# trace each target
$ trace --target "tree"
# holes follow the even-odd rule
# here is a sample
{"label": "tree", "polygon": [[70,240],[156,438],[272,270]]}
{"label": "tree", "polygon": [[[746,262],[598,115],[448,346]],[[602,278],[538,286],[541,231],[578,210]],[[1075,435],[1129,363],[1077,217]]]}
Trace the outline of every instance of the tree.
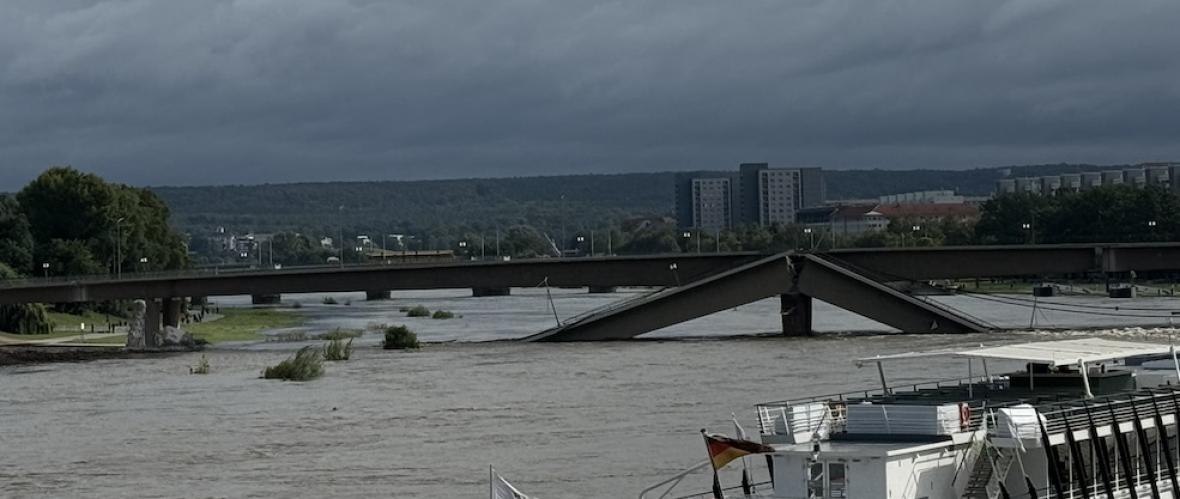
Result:
{"label": "tree", "polygon": [[33,245],[33,239],[28,220],[15,199],[11,196],[3,195],[0,199],[0,264],[5,264],[13,269],[21,269],[27,273],[32,267]]}
{"label": "tree", "polygon": [[[40,304],[7,304],[0,306],[0,331],[21,334],[42,334],[50,332],[52,324],[48,319],[45,307]],[[0,263],[0,280],[13,279],[19,277],[17,273],[7,265]]]}

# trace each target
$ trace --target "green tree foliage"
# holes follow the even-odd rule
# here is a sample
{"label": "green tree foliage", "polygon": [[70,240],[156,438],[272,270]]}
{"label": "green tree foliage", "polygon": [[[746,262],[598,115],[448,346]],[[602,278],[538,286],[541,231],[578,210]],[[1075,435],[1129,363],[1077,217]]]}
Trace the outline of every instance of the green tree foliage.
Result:
{"label": "green tree foliage", "polygon": [[0,263],[5,264],[14,269],[21,269],[26,271],[32,267],[33,243],[33,238],[28,220],[15,199],[7,195],[0,195]]}
{"label": "green tree foliage", "polygon": [[1175,240],[1180,234],[1180,198],[1161,187],[1105,186],[1076,193],[1062,193],[1055,196],[1040,196],[1028,194],[1008,194],[999,196],[983,204],[981,218],[975,229],[978,241],[987,244],[1116,242],[1138,242]]}
{"label": "green tree foliage", "polygon": [[[0,331],[19,334],[42,334],[49,333],[54,325],[47,318],[45,306],[39,304],[11,304],[7,305],[0,305]],[[17,278],[18,274],[7,265],[0,263],[0,280]]]}
{"label": "green tree foliage", "polygon": [[276,264],[291,265],[300,265],[321,264],[325,262],[329,256],[335,256],[333,252],[322,249],[318,243],[314,244],[307,236],[293,232],[281,232],[273,235],[271,241],[263,245],[264,251],[273,252],[273,259]]}
{"label": "green tree foliage", "polygon": [[47,170],[20,191],[16,197],[29,225],[34,244],[35,259],[29,272],[40,273],[40,263],[49,263],[53,274],[99,273],[113,270],[116,265],[116,247],[124,269],[153,270],[182,268],[187,265],[187,255],[182,238],[169,227],[169,208],[151,191],[107,182],[95,175],[82,173],[70,167],[57,167]]}

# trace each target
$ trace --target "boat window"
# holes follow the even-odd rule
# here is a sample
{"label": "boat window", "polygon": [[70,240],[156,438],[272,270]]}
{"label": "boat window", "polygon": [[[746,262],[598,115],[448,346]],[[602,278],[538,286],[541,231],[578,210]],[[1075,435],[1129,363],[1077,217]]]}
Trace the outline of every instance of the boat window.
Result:
{"label": "boat window", "polygon": [[842,498],[846,497],[846,488],[845,463],[832,462],[828,464],[829,485],[830,493],[829,497],[838,498]]}
{"label": "boat window", "polygon": [[820,498],[827,497],[826,492],[826,488],[824,482],[824,471],[825,463],[821,462],[811,463],[809,470],[808,487],[808,498]]}

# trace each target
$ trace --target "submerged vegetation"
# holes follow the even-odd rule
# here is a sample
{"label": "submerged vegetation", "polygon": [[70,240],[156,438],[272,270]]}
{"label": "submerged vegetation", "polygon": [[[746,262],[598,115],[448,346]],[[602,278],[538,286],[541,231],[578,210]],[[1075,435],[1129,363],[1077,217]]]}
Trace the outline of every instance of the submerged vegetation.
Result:
{"label": "submerged vegetation", "polygon": [[311,346],[307,346],[302,348],[294,355],[274,366],[266,368],[263,373],[263,379],[279,379],[293,381],[306,381],[320,377],[323,373],[323,356],[321,350]]}
{"label": "submerged vegetation", "polygon": [[325,305],[337,305],[338,301],[334,297],[330,296],[324,296],[326,297],[322,298],[321,303]]}
{"label": "submerged vegetation", "polygon": [[357,330],[352,330],[340,328],[337,328],[329,332],[321,334],[318,338],[325,340],[338,340],[355,338],[363,335],[363,331]]}
{"label": "submerged vegetation", "polygon": [[423,306],[418,305],[411,308],[406,311],[406,317],[430,317],[431,313],[430,310]]}
{"label": "submerged vegetation", "polygon": [[334,339],[328,342],[323,348],[323,358],[327,361],[344,361],[349,360],[352,352],[352,346],[353,338],[346,339],[348,340],[338,339]]}
{"label": "submerged vegetation", "polygon": [[436,310],[431,317],[434,319],[450,319],[455,317],[454,313],[449,311],[443,310]]}
{"label": "submerged vegetation", "polygon": [[210,365],[206,356],[203,353],[200,360],[196,366],[190,367],[190,374],[194,374],[203,375],[209,374],[210,370]]}
{"label": "submerged vegetation", "polygon": [[416,334],[407,327],[403,325],[398,325],[385,328],[383,349],[417,349],[421,347]]}
{"label": "submerged vegetation", "polygon": [[231,308],[221,308],[222,319],[200,322],[186,325],[185,329],[191,333],[194,338],[201,339],[213,343],[228,341],[249,341],[263,339],[259,332],[265,329],[292,327],[298,326],[304,321],[304,317],[294,312],[275,309]]}

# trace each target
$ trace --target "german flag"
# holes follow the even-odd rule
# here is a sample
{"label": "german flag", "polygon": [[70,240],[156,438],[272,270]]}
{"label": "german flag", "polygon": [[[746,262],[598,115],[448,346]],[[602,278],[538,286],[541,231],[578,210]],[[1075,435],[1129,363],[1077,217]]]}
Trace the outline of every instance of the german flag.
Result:
{"label": "german flag", "polygon": [[776,451],[772,447],[751,441],[736,439],[717,434],[710,434],[702,431],[714,469],[720,469],[732,461],[746,455],[753,454],[772,453]]}

